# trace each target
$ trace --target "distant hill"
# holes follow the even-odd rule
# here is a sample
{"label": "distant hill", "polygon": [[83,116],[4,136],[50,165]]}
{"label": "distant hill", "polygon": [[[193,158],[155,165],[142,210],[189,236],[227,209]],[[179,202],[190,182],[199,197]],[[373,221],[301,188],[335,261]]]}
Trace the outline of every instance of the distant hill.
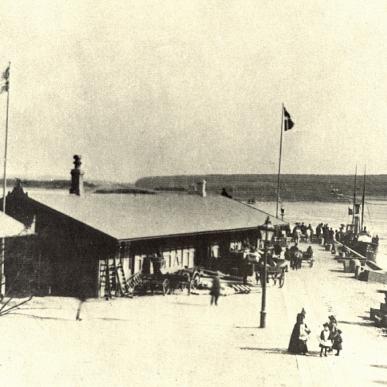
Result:
{"label": "distant hill", "polygon": [[[106,182],[97,180],[94,181],[84,181],[84,187],[86,192],[92,192],[105,194],[110,193],[126,193],[149,194],[156,193],[152,190],[137,188],[134,184],[127,183]],[[70,186],[70,182],[69,179],[20,179],[24,190],[33,189],[62,190],[69,190]],[[14,177],[7,180],[8,191],[15,185],[16,180]],[[2,184],[2,180],[0,180],[1,186]]]}
{"label": "distant hill", "polygon": [[[277,176],[261,174],[235,174],[229,175],[213,174],[211,175],[185,175],[144,177],[137,180],[135,184],[127,183],[105,182],[96,180],[84,181],[85,191],[100,193],[145,193],[151,194],[159,191],[181,193],[188,192],[198,182],[204,179],[207,181],[207,192],[219,195],[224,187],[231,196],[237,199],[244,200],[254,199],[258,201],[271,201],[276,199]],[[353,195],[354,177],[350,175],[296,175],[290,174],[281,176],[281,199],[287,201],[351,201]],[[387,175],[369,175],[366,179],[367,200],[387,200]],[[69,179],[22,179],[22,186],[26,189],[52,189],[68,190],[70,185]],[[361,197],[362,183],[362,177],[358,177],[357,184],[358,197]],[[15,183],[15,179],[8,179],[7,184],[11,188]]]}
{"label": "distant hill", "polygon": [[[135,186],[144,188],[162,191],[188,191],[194,184],[203,179],[207,180],[207,191],[220,194],[223,188],[235,198],[245,200],[252,199],[264,201],[276,200],[277,175],[263,174],[234,174],[230,175],[215,174],[211,175],[184,175],[166,176],[144,177],[136,181]],[[354,175],[309,175],[290,174],[281,176],[281,199],[288,201],[350,201],[353,195],[354,183]],[[367,198],[382,199],[387,199],[387,175],[369,175],[366,179]],[[358,177],[357,182],[358,195],[361,195],[363,177]]]}

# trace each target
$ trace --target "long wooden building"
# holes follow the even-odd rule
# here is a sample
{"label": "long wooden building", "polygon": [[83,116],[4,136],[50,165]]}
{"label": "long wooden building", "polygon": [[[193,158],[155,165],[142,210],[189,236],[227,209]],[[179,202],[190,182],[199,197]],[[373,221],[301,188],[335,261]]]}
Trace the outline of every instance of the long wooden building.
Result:
{"label": "long wooden building", "polygon": [[[229,251],[231,246],[239,244],[246,239],[257,242],[260,235],[259,226],[263,225],[268,214],[255,208],[226,197],[206,195],[204,186],[198,194],[98,194],[94,193],[84,194],[82,187],[82,174],[79,163],[72,171],[72,193],[63,192],[25,193],[19,183],[7,197],[7,213],[27,226],[34,224],[37,237],[37,259],[39,263],[39,276],[40,292],[44,294],[95,297],[105,295],[101,277],[101,268],[118,262],[122,267],[126,279],[137,272],[152,270],[147,257],[159,253],[164,257],[166,271],[174,271],[180,268],[206,264],[211,257],[220,257]],[[273,225],[285,225],[285,223],[273,218]]]}

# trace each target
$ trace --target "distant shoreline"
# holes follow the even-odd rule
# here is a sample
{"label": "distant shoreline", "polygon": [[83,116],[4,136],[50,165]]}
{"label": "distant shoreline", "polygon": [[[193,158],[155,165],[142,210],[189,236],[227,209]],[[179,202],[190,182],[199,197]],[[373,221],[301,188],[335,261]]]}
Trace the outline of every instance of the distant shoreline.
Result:
{"label": "distant shoreline", "polygon": [[[276,202],[277,175],[188,175],[186,176],[165,176],[141,178],[133,184],[129,183],[106,182],[94,180],[87,180],[84,184],[86,192],[135,194],[148,193],[169,193],[184,194],[192,190],[197,182],[204,179],[207,181],[207,193],[212,194],[220,194],[224,188],[227,193],[235,199],[243,201],[254,200],[258,202]],[[284,202],[353,203],[353,176],[323,175],[282,175],[281,180],[280,198]],[[369,175],[367,180],[366,202],[373,202],[387,201],[387,175]],[[42,180],[36,179],[21,179],[22,185],[25,191],[36,189],[43,190],[69,190],[69,180],[63,179]],[[16,179],[8,179],[7,187],[10,191],[16,183]],[[357,201],[361,199],[361,186],[358,182],[357,191]]]}

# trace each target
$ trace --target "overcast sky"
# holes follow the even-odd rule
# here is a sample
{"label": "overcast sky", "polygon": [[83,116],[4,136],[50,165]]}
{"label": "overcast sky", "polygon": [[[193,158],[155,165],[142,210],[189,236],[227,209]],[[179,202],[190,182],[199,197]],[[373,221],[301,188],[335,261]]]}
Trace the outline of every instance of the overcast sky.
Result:
{"label": "overcast sky", "polygon": [[[10,102],[9,175],[24,176],[68,176],[73,154],[81,153],[87,178],[128,181],[148,175],[208,173],[273,173],[277,171],[282,101],[297,125],[284,135],[283,173],[353,173],[357,162],[361,169],[364,163],[370,173],[387,173],[387,4],[386,0],[320,1],[269,0],[113,1],[39,1],[0,1],[0,64],[3,68],[12,60]],[[0,129],[4,127],[6,95],[0,96]],[[0,135],[0,152],[2,158],[4,139]]]}

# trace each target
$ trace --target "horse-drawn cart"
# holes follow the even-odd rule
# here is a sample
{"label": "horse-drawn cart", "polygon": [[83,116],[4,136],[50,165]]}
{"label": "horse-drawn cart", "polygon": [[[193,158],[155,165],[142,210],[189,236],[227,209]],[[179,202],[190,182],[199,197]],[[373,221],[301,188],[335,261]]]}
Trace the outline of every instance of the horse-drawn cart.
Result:
{"label": "horse-drawn cart", "polygon": [[307,262],[309,265],[309,267],[313,267],[314,261],[313,255],[313,251],[309,250],[302,252],[301,265],[303,261],[304,262]]}
{"label": "horse-drawn cart", "polygon": [[187,290],[188,294],[190,294],[191,289],[197,287],[200,281],[200,273],[195,269],[183,269],[176,272],[163,274],[162,273],[144,274],[141,275],[141,281],[138,282],[133,290],[134,290],[138,293],[144,294],[150,291],[153,295],[156,292],[162,292],[163,295],[172,294],[177,290]]}
{"label": "horse-drawn cart", "polygon": [[[286,265],[281,264],[277,264],[274,266],[267,265],[266,274],[267,272],[267,282],[268,284],[270,280],[272,280],[274,285],[278,284],[279,288],[282,288],[284,286],[285,280]],[[262,283],[263,275],[263,268],[259,266],[259,270],[256,273],[257,281],[260,281],[262,286],[263,282]]]}
{"label": "horse-drawn cart", "polygon": [[156,291],[160,291],[164,295],[168,294],[169,286],[169,278],[162,274],[150,274],[141,276],[141,281],[134,290],[139,293],[146,294],[149,290],[153,295]]}

